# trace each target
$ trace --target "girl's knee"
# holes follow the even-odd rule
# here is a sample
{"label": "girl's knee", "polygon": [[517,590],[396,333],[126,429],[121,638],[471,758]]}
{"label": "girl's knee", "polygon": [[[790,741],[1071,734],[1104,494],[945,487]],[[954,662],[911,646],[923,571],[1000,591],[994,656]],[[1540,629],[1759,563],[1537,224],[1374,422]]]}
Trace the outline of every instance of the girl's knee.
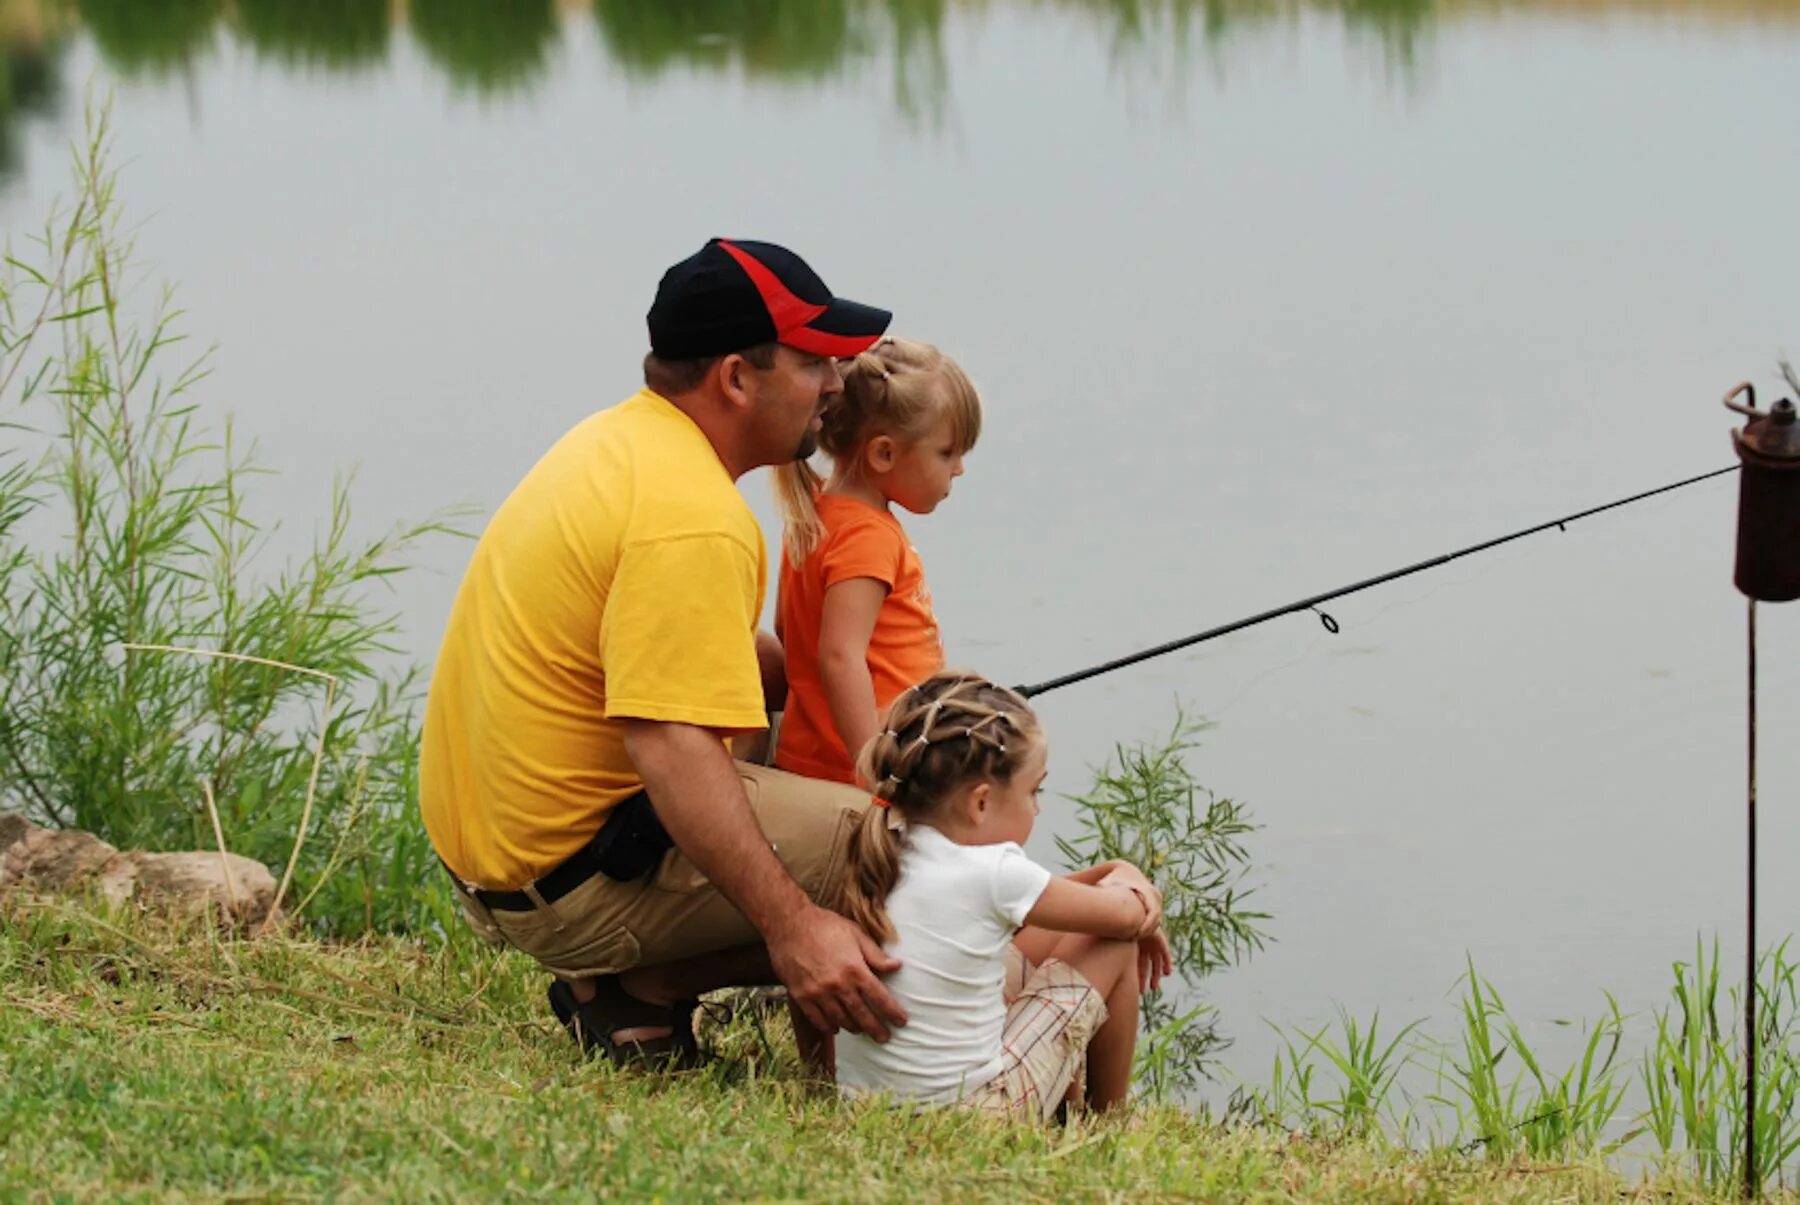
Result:
{"label": "girl's knee", "polygon": [[1137,948],[1136,941],[1098,938],[1088,938],[1090,943],[1079,958],[1071,960],[1097,990],[1104,996],[1111,996],[1127,983],[1135,993],[1137,982],[1136,968]]}
{"label": "girl's knee", "polygon": [[1135,992],[1137,983],[1137,942],[1131,939],[1111,939],[1088,935],[1064,934],[1048,955],[1073,966],[1104,996],[1110,996],[1127,980]]}

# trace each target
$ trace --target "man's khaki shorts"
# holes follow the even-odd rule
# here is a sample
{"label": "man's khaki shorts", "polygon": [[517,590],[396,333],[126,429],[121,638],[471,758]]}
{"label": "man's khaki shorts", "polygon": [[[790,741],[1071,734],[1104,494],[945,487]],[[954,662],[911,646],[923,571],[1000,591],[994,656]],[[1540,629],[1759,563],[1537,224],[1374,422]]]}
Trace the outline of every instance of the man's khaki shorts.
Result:
{"label": "man's khaki shorts", "polygon": [[[457,885],[455,893],[472,926],[484,936],[516,947],[559,976],[577,978],[617,972],[641,965],[656,965],[726,949],[761,944],[762,937],[677,848],[669,851],[653,874],[623,884],[599,873],[557,900],[531,911],[491,911]],[[738,761],[736,767],[759,825],[789,873],[812,900],[826,905],[835,898],[843,876],[847,846],[870,800],[866,792],[841,784],[802,777]]]}

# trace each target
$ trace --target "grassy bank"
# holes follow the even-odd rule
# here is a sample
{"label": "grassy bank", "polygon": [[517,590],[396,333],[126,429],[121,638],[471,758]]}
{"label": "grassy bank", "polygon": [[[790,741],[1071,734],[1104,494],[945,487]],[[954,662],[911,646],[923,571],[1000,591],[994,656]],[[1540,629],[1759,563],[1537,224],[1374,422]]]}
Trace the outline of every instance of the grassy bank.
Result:
{"label": "grassy bank", "polygon": [[1710,1199],[1682,1184],[1630,1185],[1596,1164],[1571,1166],[1411,1156],[1374,1144],[1297,1139],[1274,1129],[1222,1129],[1166,1109],[1042,1132],[949,1113],[906,1117],[875,1108],[847,1108],[800,1078],[776,1022],[708,1024],[722,1059],[703,1073],[664,1078],[628,1075],[579,1061],[541,1002],[542,977],[518,957],[460,942],[432,949],[389,937],[344,946],[280,937],[247,944],[122,918],[102,920],[63,903],[0,909],[0,1199],[228,1196],[613,1196],[629,1198],[1002,1199],[1207,1198],[1211,1199],[1603,1201],[1636,1194],[1676,1200]]}

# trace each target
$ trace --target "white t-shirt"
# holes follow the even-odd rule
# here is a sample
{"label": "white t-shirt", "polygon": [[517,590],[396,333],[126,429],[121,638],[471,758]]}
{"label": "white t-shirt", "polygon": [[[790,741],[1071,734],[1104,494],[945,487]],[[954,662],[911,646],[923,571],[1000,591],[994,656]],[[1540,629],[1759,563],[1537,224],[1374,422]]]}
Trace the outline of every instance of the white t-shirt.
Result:
{"label": "white t-shirt", "polygon": [[884,982],[910,1018],[884,1045],[857,1034],[840,1033],[836,1039],[837,1077],[844,1096],[883,1092],[928,1103],[951,1103],[992,1079],[1000,1071],[1005,1010],[1003,991],[1006,947],[1051,880],[1051,872],[1031,861],[1016,843],[960,846],[929,826],[912,825],[903,841],[900,877],[885,905],[898,937],[886,947],[903,965]]}

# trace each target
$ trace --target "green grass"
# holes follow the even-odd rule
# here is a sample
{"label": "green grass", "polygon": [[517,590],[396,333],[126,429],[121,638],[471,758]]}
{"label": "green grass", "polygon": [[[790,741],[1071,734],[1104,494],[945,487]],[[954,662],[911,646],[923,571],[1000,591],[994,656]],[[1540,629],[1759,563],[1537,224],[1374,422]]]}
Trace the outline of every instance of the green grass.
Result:
{"label": "green grass", "polygon": [[[723,1056],[711,1069],[683,1076],[635,1076],[581,1061],[542,1005],[542,976],[521,958],[460,940],[431,947],[388,937],[341,945],[287,936],[237,943],[200,928],[177,931],[130,917],[102,920],[69,905],[0,905],[0,1200],[245,1196],[380,1198],[503,1197],[1046,1200],[1145,1199],[1599,1201],[1643,1193],[1594,1162],[1569,1166],[1414,1155],[1375,1144],[1296,1137],[1274,1128],[1222,1128],[1167,1108],[1147,1107],[1115,1119],[1040,1130],[954,1113],[901,1114],[873,1105],[847,1107],[799,1076],[780,1023],[742,1020],[704,1032]],[[1709,1200],[1698,1187],[1670,1181],[1656,1186],[1670,1200]]]}

